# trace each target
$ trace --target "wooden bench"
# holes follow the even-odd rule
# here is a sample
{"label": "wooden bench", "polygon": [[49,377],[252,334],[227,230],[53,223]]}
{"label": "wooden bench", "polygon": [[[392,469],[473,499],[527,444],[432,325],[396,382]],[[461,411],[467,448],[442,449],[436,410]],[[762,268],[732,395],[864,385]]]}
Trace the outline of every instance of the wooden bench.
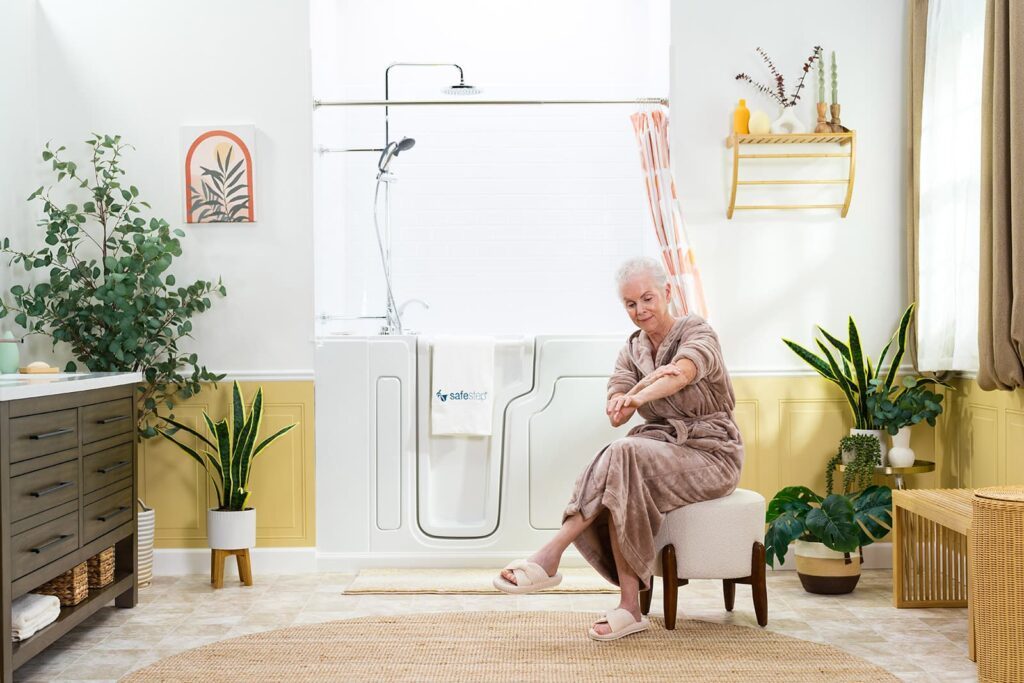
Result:
{"label": "wooden bench", "polygon": [[968,546],[973,514],[974,489],[913,489],[892,491],[893,509],[892,542],[893,552],[893,600],[895,608],[968,607],[968,638],[969,658],[976,662],[973,607],[971,603],[968,564]]}

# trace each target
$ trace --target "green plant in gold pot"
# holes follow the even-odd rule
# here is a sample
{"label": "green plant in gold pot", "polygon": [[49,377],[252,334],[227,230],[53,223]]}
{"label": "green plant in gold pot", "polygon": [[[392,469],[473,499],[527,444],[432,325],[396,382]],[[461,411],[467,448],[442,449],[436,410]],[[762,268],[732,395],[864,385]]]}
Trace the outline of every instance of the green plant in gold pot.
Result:
{"label": "green plant in gold pot", "polygon": [[[219,506],[207,512],[209,546],[214,549],[235,550],[254,547],[256,534],[256,513],[254,508],[248,506],[250,473],[256,458],[270,445],[297,425],[290,424],[257,443],[263,415],[263,391],[261,386],[256,393],[251,410],[247,415],[241,390],[236,380],[232,389],[232,411],[229,417],[216,422],[204,411],[203,416],[209,436],[171,418],[160,418],[172,428],[159,430],[161,435],[171,441],[182,451],[202,466],[214,485]],[[175,434],[184,431],[197,439],[197,447],[193,448],[178,440]]]}

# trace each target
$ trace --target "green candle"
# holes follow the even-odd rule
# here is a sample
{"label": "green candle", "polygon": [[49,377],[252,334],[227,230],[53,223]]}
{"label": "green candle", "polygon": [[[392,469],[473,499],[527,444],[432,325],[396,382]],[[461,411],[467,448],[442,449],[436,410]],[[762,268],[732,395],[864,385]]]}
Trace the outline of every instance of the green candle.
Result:
{"label": "green candle", "polygon": [[825,103],[825,87],[823,57],[819,49],[818,56],[818,62],[817,66],[818,70],[818,103]]}
{"label": "green candle", "polygon": [[831,80],[832,104],[838,104],[837,91],[837,67],[835,51],[832,51],[831,56]]}

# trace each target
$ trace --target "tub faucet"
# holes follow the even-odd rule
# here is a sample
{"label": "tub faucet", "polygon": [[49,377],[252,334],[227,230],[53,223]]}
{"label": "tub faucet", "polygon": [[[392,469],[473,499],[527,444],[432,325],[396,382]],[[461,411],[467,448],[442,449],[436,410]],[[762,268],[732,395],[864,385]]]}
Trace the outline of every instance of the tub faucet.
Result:
{"label": "tub faucet", "polygon": [[410,299],[402,303],[399,307],[398,311],[399,317],[403,316],[406,307],[411,304],[417,304],[422,305],[425,309],[429,309],[430,307],[427,303],[419,299]]}

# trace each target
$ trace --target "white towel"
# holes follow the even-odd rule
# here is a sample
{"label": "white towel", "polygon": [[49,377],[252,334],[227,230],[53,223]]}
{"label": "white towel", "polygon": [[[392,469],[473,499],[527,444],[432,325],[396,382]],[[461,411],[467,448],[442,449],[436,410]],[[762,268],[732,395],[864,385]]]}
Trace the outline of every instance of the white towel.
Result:
{"label": "white towel", "polygon": [[26,594],[13,601],[11,609],[12,613],[12,641],[24,640],[30,637],[56,620],[60,614],[60,603],[57,596],[31,594]]}
{"label": "white towel", "polygon": [[494,354],[495,341],[493,337],[454,337],[440,336],[433,339],[431,416],[432,435],[467,435],[490,436],[493,429]]}

